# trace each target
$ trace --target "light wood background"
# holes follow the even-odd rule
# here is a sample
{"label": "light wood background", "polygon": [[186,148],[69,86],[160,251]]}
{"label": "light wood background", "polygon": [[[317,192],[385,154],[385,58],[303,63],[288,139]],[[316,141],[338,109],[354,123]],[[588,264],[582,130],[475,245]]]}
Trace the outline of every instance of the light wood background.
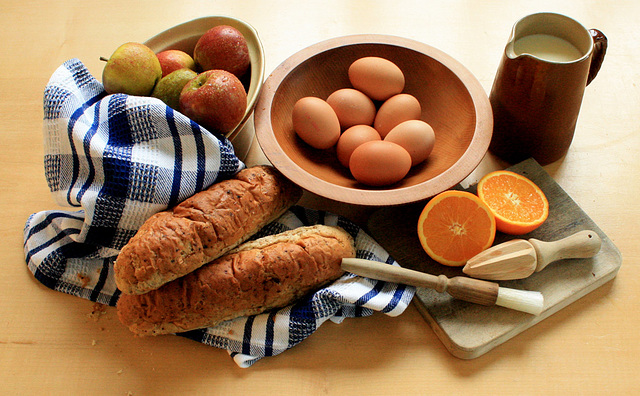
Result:
{"label": "light wood background", "polygon": [[[640,4],[635,0],[610,1],[584,0],[527,1],[523,0],[381,1],[235,1],[28,1],[0,1],[0,214],[0,394],[108,394],[112,395],[187,394],[374,394],[494,394],[557,395],[636,394],[640,391],[640,344],[638,340],[640,285],[640,213],[637,202],[640,192],[640,16]],[[395,319],[381,314],[337,324],[328,323],[301,344],[279,356],[262,360],[249,369],[239,369],[225,352],[178,337],[136,338],[117,321],[114,308],[95,316],[91,302],[49,290],[33,279],[24,262],[22,231],[27,217],[33,212],[57,208],[48,190],[43,170],[42,91],[53,71],[68,58],[79,57],[98,78],[104,65],[97,58],[110,55],[117,46],[127,41],[142,41],[178,23],[209,15],[227,15],[246,20],[258,30],[265,49],[267,74],[294,52],[319,41],[347,34],[376,33],[397,35],[419,40],[447,52],[473,72],[488,93],[513,23],[525,15],[541,11],[556,11],[571,16],[590,28],[600,28],[609,38],[609,49],[600,74],[587,89],[573,145],[565,158],[544,168],[619,247],[624,260],[616,279],[480,358],[467,361],[451,356],[413,306]],[[367,217],[355,208],[306,197],[306,203],[358,217]],[[489,155],[465,183],[471,183],[488,170],[504,165]],[[256,145],[247,162],[265,161]]]}

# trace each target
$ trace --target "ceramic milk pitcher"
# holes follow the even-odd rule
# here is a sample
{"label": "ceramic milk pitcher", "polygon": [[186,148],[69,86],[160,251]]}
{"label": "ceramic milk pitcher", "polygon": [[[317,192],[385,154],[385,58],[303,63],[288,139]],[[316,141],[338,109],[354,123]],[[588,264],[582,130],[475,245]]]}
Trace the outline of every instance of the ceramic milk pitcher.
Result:
{"label": "ceramic milk pitcher", "polygon": [[531,157],[543,165],[559,160],[568,150],[572,140],[585,88],[598,73],[607,48],[607,38],[597,29],[586,30],[581,24],[566,16],[552,13],[539,13],[524,17],[514,25],[509,42],[506,46],[490,95],[490,99],[494,115],[494,131],[489,150],[507,162],[514,163]]}

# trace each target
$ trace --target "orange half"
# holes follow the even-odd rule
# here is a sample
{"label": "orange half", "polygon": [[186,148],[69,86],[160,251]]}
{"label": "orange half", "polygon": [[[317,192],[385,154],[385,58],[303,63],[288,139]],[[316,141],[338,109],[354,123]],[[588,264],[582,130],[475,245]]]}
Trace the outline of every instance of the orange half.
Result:
{"label": "orange half", "polygon": [[417,230],[421,245],[427,254],[436,261],[447,266],[462,266],[471,258],[492,245],[496,234],[496,222],[490,208],[475,195],[470,192],[450,190],[439,194],[432,198],[426,205],[419,218]]}
{"label": "orange half", "polygon": [[495,216],[497,230],[507,234],[516,235],[522,235],[534,230],[544,223],[548,216],[549,210],[549,203],[543,191],[531,180],[521,175],[510,171],[503,170],[492,172],[484,176],[477,185],[477,193],[480,199],[487,204]]}

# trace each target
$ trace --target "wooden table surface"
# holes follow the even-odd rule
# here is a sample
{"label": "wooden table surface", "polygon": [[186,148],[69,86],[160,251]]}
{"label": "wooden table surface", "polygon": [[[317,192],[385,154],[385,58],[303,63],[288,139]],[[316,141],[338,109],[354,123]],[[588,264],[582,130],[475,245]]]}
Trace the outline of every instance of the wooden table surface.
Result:
{"label": "wooden table surface", "polygon": [[[639,394],[640,345],[638,341],[640,286],[640,211],[635,201],[640,197],[640,29],[640,4],[635,0],[612,1],[584,0],[527,1],[523,0],[387,1],[189,1],[2,1],[0,5],[0,31],[2,54],[0,65],[0,203],[2,237],[0,241],[0,394],[111,394],[115,395],[182,394],[536,394]],[[142,41],[178,23],[209,15],[229,15],[245,20],[257,28],[265,49],[267,74],[290,55],[307,46],[332,37],[362,33],[392,34],[419,40],[447,52],[468,68],[488,92],[513,23],[524,15],[548,10],[572,16],[589,28],[599,28],[609,37],[609,49],[601,71],[585,95],[574,141],[566,157],[544,168],[602,229],[622,252],[623,262],[617,278],[483,356],[469,361],[452,357],[412,304],[400,317],[392,318],[379,314],[338,324],[328,323],[296,347],[276,357],[264,359],[248,369],[239,369],[224,351],[175,336],[136,338],[118,322],[114,308],[96,316],[91,302],[47,289],[35,281],[25,265],[22,230],[29,214],[57,207],[49,193],[43,170],[42,96],[44,87],[54,70],[67,59],[79,57],[99,79],[104,64],[98,60],[126,41]],[[340,213],[366,217],[359,208],[338,205],[310,196],[304,202]],[[488,155],[466,182],[470,183],[488,170],[505,165]],[[246,161],[251,164],[266,161],[256,144]]]}

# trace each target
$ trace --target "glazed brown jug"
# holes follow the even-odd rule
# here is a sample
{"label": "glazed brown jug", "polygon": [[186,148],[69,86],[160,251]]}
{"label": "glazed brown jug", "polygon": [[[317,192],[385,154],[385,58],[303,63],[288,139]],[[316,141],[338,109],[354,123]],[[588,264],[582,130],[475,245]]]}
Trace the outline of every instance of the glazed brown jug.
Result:
{"label": "glazed brown jug", "polygon": [[524,17],[514,25],[509,41],[506,46],[491,90],[490,99],[494,116],[494,130],[489,150],[507,162],[515,163],[531,157],[542,165],[556,161],[566,154],[572,141],[585,88],[598,73],[606,52],[607,38],[597,29],[588,30],[575,20],[563,15],[551,13],[539,13]]}

